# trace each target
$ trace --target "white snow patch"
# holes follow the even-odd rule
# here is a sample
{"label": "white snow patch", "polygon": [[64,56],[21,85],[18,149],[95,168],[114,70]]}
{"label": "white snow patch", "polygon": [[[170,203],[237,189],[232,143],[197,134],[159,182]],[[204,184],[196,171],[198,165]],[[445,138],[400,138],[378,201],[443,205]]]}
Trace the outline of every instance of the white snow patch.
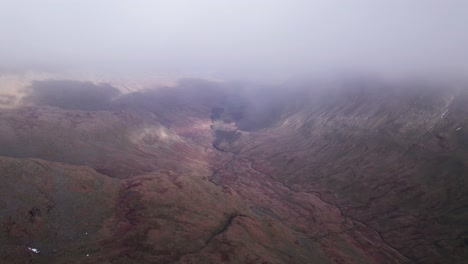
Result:
{"label": "white snow patch", "polygon": [[448,108],[441,116],[440,119],[441,117],[441,119],[445,117],[445,116],[449,110]]}
{"label": "white snow patch", "polygon": [[27,247],[29,248],[27,249],[37,254],[40,252],[38,249],[34,248]]}

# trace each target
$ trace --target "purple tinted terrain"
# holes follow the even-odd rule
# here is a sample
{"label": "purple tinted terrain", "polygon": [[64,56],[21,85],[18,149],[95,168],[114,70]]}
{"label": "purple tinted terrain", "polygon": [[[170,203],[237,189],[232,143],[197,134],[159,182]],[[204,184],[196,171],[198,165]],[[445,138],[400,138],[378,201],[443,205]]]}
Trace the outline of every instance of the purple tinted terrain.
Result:
{"label": "purple tinted terrain", "polygon": [[32,90],[20,107],[0,110],[0,222],[0,258],[2,263],[352,263],[464,263],[468,258],[468,197],[467,193],[468,131],[468,90],[447,84],[426,84],[421,82],[386,84],[375,81],[351,81],[341,86],[328,86],[324,84],[291,85],[288,89],[271,87],[253,88],[244,84],[224,84],[195,80],[184,80],[176,87],[123,94],[111,86],[71,81],[49,81],[33,83]]}

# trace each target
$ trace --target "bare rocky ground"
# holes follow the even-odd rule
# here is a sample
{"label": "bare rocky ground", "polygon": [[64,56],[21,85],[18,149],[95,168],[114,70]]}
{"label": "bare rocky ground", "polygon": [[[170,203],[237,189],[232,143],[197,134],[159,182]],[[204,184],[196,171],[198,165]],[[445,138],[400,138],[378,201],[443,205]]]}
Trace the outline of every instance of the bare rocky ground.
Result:
{"label": "bare rocky ground", "polygon": [[406,83],[388,86],[372,81],[355,81],[342,88],[315,89],[313,83],[306,89],[261,89],[187,79],[176,87],[123,94],[111,86],[69,81],[45,81],[34,83],[20,106],[0,109],[0,223],[0,263],[367,263],[465,263],[468,259],[468,199],[467,190],[468,124],[468,95],[466,89],[445,84]]}

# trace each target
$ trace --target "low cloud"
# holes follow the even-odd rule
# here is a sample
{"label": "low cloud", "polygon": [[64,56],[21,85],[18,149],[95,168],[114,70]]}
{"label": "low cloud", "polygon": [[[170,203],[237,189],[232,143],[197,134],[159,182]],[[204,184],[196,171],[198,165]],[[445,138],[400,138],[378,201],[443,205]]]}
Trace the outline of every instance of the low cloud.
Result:
{"label": "low cloud", "polygon": [[385,1],[360,0],[349,2],[317,0],[319,1],[242,0],[231,2],[212,0],[188,1],[184,0],[162,1],[100,1],[82,0],[80,4],[55,0],[33,1],[18,0],[14,1],[3,1],[0,5],[0,34],[3,40],[0,44],[0,69],[5,69],[92,73],[96,75],[112,75],[115,79],[124,76],[149,76],[166,73],[178,76],[211,76],[222,79],[240,79],[283,80],[291,76],[348,72],[360,72],[391,76],[416,74],[435,75],[466,75],[468,68],[467,54],[468,34],[466,27],[468,23],[468,1],[462,1],[405,0]]}

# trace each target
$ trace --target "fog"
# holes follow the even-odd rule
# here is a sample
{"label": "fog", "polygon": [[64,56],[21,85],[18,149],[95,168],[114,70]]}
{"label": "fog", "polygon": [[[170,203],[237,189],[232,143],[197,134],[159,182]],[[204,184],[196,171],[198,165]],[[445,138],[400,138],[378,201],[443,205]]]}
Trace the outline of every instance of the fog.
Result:
{"label": "fog", "polygon": [[341,73],[358,73],[397,76],[414,74],[418,75],[465,76],[468,69],[468,2],[460,0],[446,1],[424,0],[406,1],[402,0],[386,1],[364,0],[350,1],[300,0],[294,1],[260,0],[136,1],[87,0],[79,1],[45,0],[0,0],[0,71],[77,72],[119,76],[141,76],[166,73],[182,76],[207,76],[225,79],[283,79],[288,77]]}

